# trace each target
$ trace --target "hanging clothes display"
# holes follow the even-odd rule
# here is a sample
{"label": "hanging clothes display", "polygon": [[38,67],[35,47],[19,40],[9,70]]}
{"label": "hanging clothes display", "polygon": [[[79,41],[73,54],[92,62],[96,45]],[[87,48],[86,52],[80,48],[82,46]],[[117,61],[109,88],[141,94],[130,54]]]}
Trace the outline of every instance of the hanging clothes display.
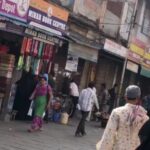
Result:
{"label": "hanging clothes display", "polygon": [[40,59],[35,58],[34,61],[33,67],[32,70],[33,68],[33,73],[36,75],[40,74],[39,73],[40,61]]}
{"label": "hanging clothes display", "polygon": [[33,70],[33,74],[38,75],[42,70],[43,74],[45,72],[49,72],[51,67],[51,63],[53,59],[54,51],[54,45],[50,44],[48,41],[44,41],[39,39],[37,39],[33,37],[25,37],[23,40],[21,51],[21,56],[19,58],[18,65],[17,69],[23,69],[28,72],[29,72],[31,68]]}
{"label": "hanging clothes display", "polygon": [[42,56],[42,52],[44,47],[44,43],[42,42],[40,42],[38,52],[38,57],[41,57]]}
{"label": "hanging clothes display", "polygon": [[26,37],[23,39],[21,51],[20,53],[23,55],[25,52],[27,46],[28,38]]}
{"label": "hanging clothes display", "polygon": [[25,69],[28,73],[30,71],[31,61],[32,57],[31,56],[27,56],[26,58]]}
{"label": "hanging clothes display", "polygon": [[25,54],[30,54],[31,49],[33,42],[34,41],[30,38],[28,38],[25,51]]}
{"label": "hanging clothes display", "polygon": [[17,70],[19,70],[23,69],[24,61],[24,56],[22,54],[19,58],[17,68]]}
{"label": "hanging clothes display", "polygon": [[38,56],[38,51],[39,41],[35,41],[33,52],[33,56],[35,57]]}

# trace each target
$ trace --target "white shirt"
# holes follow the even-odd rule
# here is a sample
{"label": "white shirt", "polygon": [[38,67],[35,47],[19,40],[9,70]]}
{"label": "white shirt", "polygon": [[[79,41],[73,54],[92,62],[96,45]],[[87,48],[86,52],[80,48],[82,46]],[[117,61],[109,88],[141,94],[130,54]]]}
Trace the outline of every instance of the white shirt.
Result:
{"label": "white shirt", "polygon": [[79,104],[81,108],[82,111],[91,111],[94,103],[96,104],[97,109],[99,109],[99,107],[97,97],[95,93],[91,88],[87,88],[87,89],[82,90],[80,95],[79,98]]}
{"label": "white shirt", "polygon": [[79,97],[79,92],[77,84],[75,82],[71,82],[73,83],[70,83],[70,95],[73,96]]}
{"label": "white shirt", "polygon": [[98,144],[97,145],[97,150],[134,150],[139,146],[140,142],[138,135],[139,131],[143,125],[148,119],[148,117],[146,113],[146,111],[143,107],[130,104],[126,104],[125,106],[117,108],[113,110],[108,122],[107,126],[105,130],[102,138]]}

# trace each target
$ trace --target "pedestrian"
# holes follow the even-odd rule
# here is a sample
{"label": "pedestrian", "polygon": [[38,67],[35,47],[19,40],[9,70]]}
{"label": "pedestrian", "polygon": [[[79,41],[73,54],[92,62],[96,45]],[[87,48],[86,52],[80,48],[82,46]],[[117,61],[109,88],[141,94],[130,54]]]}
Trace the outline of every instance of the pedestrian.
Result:
{"label": "pedestrian", "polygon": [[82,116],[76,131],[75,134],[75,136],[82,136],[86,135],[85,128],[85,122],[88,115],[92,108],[93,104],[94,103],[95,103],[98,110],[99,110],[99,107],[96,95],[94,91],[93,90],[94,85],[93,82],[90,82],[87,88],[82,90],[80,95],[79,98],[79,104]]}
{"label": "pedestrian", "polygon": [[45,75],[40,76],[40,82],[36,87],[30,99],[33,99],[34,101],[34,116],[33,121],[31,127],[28,131],[31,132],[33,132],[41,129],[42,128],[43,120],[43,116],[46,110],[49,109],[50,105],[51,89],[51,88],[48,84],[48,75],[44,74]]}
{"label": "pedestrian", "polygon": [[101,86],[100,96],[98,97],[100,97],[99,100],[100,107],[100,111],[104,113],[108,112],[108,102],[110,98],[110,96],[108,90],[106,86],[106,83],[102,83]]}
{"label": "pedestrian", "polygon": [[150,120],[148,120],[143,126],[140,130],[139,133],[139,137],[141,142],[140,146],[135,150],[149,150],[150,148]]}
{"label": "pedestrian", "polygon": [[72,99],[73,105],[74,103],[73,107],[73,111],[70,117],[72,118],[74,116],[78,102],[79,94],[79,90],[77,84],[76,84],[74,79],[72,79],[70,83],[69,90],[70,88],[70,95]]}
{"label": "pedestrian", "polygon": [[[85,119],[88,121],[90,121],[93,114],[93,111],[95,111],[95,105],[93,103],[91,111],[89,113],[87,118]],[[92,89],[95,93],[97,96],[97,91],[95,85],[95,84],[96,83],[92,82],[94,85],[93,89]],[[98,99],[97,102],[98,103]],[[98,105],[100,104],[96,104]]]}
{"label": "pedestrian", "polygon": [[127,104],[125,106],[119,107],[113,110],[111,114],[107,125],[101,140],[98,143],[96,147],[97,147],[97,150],[134,150],[140,145],[140,141],[138,137],[138,133],[141,128],[143,125],[148,119],[147,113],[145,109],[141,106],[139,106],[139,100],[141,95],[141,91],[139,87],[135,85],[131,85],[127,87],[125,92],[125,96]]}
{"label": "pedestrian", "polygon": [[116,89],[118,86],[116,83],[113,87],[113,89],[112,87],[109,91],[110,96],[109,103],[109,110],[108,113],[109,111],[109,115],[112,111],[114,107],[116,98],[117,98],[116,93]]}
{"label": "pedestrian", "polygon": [[143,104],[142,102],[143,107],[147,110],[149,118],[150,116],[150,94],[146,95],[143,99]]}

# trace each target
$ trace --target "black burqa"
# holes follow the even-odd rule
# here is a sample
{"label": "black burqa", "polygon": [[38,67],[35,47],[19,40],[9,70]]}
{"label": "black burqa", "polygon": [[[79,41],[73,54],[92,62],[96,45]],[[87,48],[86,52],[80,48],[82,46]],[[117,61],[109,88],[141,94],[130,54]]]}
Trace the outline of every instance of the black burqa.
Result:
{"label": "black burqa", "polygon": [[20,80],[16,82],[17,86],[16,96],[15,97],[13,109],[18,111],[16,118],[18,120],[26,120],[28,118],[27,115],[31,101],[30,102],[29,98],[31,95],[37,83],[37,81],[36,81],[34,76],[31,72],[27,72],[23,71],[22,76]]}
{"label": "black burqa", "polygon": [[141,141],[141,145],[135,150],[150,150],[150,120],[148,120],[143,126],[139,132],[139,136]]}

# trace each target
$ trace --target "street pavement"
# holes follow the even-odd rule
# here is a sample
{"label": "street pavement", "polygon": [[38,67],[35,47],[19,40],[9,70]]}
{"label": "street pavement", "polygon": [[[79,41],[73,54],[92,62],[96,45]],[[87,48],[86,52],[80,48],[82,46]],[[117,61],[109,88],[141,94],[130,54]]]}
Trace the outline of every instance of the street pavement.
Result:
{"label": "street pavement", "polygon": [[78,123],[78,120],[74,119],[76,120],[71,120],[68,125],[62,125],[50,122],[51,123],[45,124],[44,125],[44,130],[40,132],[41,131],[34,133],[28,133],[27,130],[30,126],[30,122],[16,122],[18,121],[12,122],[7,122],[9,123],[4,122],[0,122],[0,150],[95,150],[95,145],[102,135],[103,131],[104,130],[100,128],[100,123],[96,122],[87,122],[86,127],[87,135],[81,138],[82,137],[75,137],[74,134],[76,127]]}

